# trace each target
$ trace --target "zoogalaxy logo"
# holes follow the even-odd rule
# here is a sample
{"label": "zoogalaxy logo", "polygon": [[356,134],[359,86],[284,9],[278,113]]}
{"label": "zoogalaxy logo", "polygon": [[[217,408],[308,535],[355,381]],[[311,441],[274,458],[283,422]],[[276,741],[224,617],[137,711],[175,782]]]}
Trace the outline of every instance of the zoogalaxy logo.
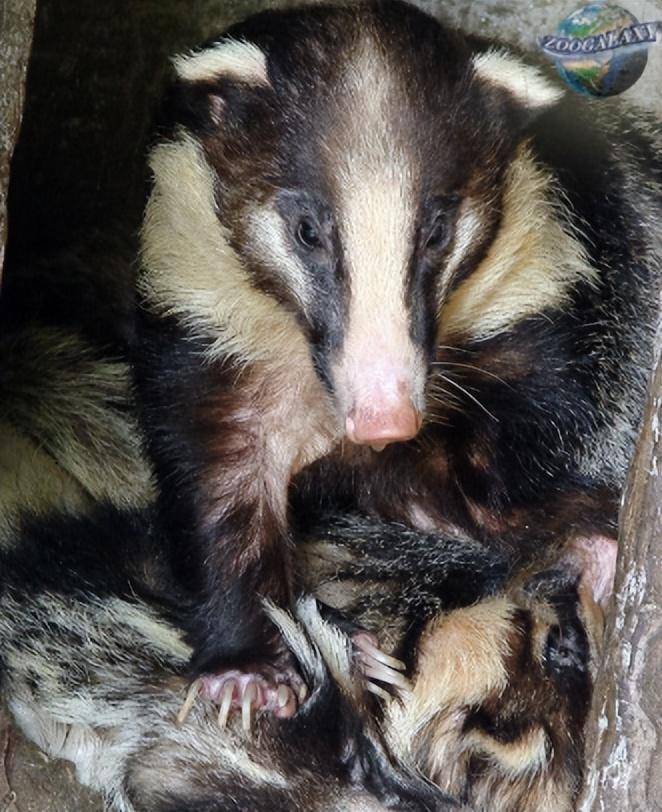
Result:
{"label": "zoogalaxy logo", "polygon": [[584,38],[564,37],[556,35],[548,35],[543,37],[540,44],[544,52],[554,57],[580,53],[587,54],[610,50],[631,45],[649,45],[655,43],[660,22],[647,22],[639,23],[627,27],[614,29],[598,35],[590,35]]}
{"label": "zoogalaxy logo", "polygon": [[611,96],[622,92],[632,86],[642,75],[647,63],[647,49],[657,42],[658,33],[662,28],[661,21],[639,22],[636,17],[624,8],[604,2],[586,5],[567,16],[558,26],[556,33],[543,36],[539,41],[542,51],[555,62],[558,72],[567,84],[576,92],[595,97]]}

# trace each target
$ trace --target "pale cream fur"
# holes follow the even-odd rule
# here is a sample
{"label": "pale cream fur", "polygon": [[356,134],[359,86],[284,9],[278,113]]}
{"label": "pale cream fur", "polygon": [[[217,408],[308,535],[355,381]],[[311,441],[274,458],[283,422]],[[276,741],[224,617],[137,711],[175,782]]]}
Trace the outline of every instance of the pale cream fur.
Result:
{"label": "pale cream fur", "polygon": [[527,146],[522,146],[509,168],[505,182],[502,222],[496,237],[482,262],[442,306],[440,317],[440,343],[447,343],[457,336],[483,339],[506,330],[522,319],[552,308],[562,308],[568,300],[572,287],[583,279],[596,284],[597,272],[590,264],[576,235],[563,229],[559,217],[563,204],[551,174],[536,164]]}
{"label": "pale cream fur", "polygon": [[265,53],[255,44],[239,40],[225,39],[223,41],[198,52],[176,56],[173,60],[175,71],[181,79],[191,82],[202,81],[212,81],[220,75],[255,84],[269,85]]}
{"label": "pale cream fur", "polygon": [[461,202],[454,233],[453,245],[447,260],[444,272],[440,278],[442,287],[439,300],[443,302],[444,288],[452,279],[453,274],[470,250],[474,241],[479,235],[483,225],[483,219],[481,215],[481,206],[469,197]]}
{"label": "pale cream fur", "polygon": [[0,546],[13,541],[20,524],[20,516],[24,513],[43,515],[54,508],[72,515],[82,513],[90,504],[90,498],[81,485],[51,457],[30,439],[21,435],[9,424],[0,422]]}
{"label": "pale cream fur", "polygon": [[283,363],[286,358],[292,368],[302,364],[312,367],[307,344],[294,318],[271,297],[256,289],[239,257],[229,244],[227,232],[218,219],[214,194],[216,179],[198,142],[182,133],[175,142],[159,144],[151,153],[150,165],[154,175],[154,187],[147,206],[142,233],[142,253],[143,269],[139,285],[147,300],[162,314],[175,316],[193,334],[214,337],[205,355],[210,361],[230,355],[238,362],[275,361]]}
{"label": "pale cream fur", "polygon": [[493,48],[484,53],[474,56],[473,61],[476,75],[486,81],[501,86],[513,94],[517,101],[531,109],[542,109],[556,103],[564,94],[563,89],[546,78],[540,70],[523,62],[515,56],[503,50]]}
{"label": "pale cream fur", "polygon": [[73,514],[86,510],[92,501],[111,503],[120,507],[140,507],[152,501],[154,492],[150,469],[145,459],[131,400],[128,365],[112,360],[100,360],[81,335],[55,328],[35,327],[7,338],[3,350],[10,382],[0,403],[0,531],[6,538],[10,530],[15,531],[21,513],[34,512],[42,516],[52,510]]}
{"label": "pale cream fur", "polygon": [[285,230],[285,222],[273,204],[268,203],[254,209],[247,218],[247,230],[251,237],[250,244],[248,249],[261,265],[283,281],[303,312],[308,314],[312,297],[311,280],[307,271],[292,249],[290,239]]}
{"label": "pale cream fur", "polygon": [[[336,131],[329,136],[336,165],[339,200],[339,227],[351,281],[351,294],[343,357],[335,376],[339,399],[346,410],[352,407],[352,400],[369,398],[377,386],[389,388],[394,380],[404,378],[420,409],[425,367],[409,335],[408,310],[405,304],[405,284],[414,237],[415,205],[418,198],[418,178],[413,174],[411,158],[406,155],[396,133],[397,122],[393,117],[401,92],[399,78],[372,40],[366,37],[345,70]],[[387,398],[393,393],[384,391]]]}
{"label": "pale cream fur", "polygon": [[413,676],[413,692],[391,700],[386,707],[385,726],[393,751],[417,764],[429,778],[446,791],[457,794],[465,791],[470,757],[482,754],[490,763],[471,782],[471,807],[484,812],[510,812],[513,808],[535,812],[570,812],[572,789],[567,783],[570,778],[564,771],[557,775],[551,768],[551,743],[543,726],[535,726],[514,742],[504,744],[480,729],[463,730],[467,714],[473,707],[480,706],[487,696],[498,696],[507,686],[509,675],[506,669],[506,661],[511,652],[509,641],[516,629],[512,622],[517,606],[504,596],[486,600],[474,606],[448,613],[432,622],[422,637],[417,670]]}
{"label": "pale cream fur", "polygon": [[413,692],[405,702],[395,701],[388,704],[387,727],[397,752],[406,753],[430,723],[434,721],[433,729],[434,745],[430,750],[432,761],[427,767],[432,776],[448,767],[448,753],[457,750],[464,716],[464,709],[480,702],[489,694],[501,692],[507,684],[508,676],[504,661],[508,653],[507,644],[514,608],[508,600],[500,597],[484,601],[472,607],[442,615],[430,624],[421,640],[418,663]]}
{"label": "pale cream fur", "polygon": [[534,775],[547,767],[551,753],[551,744],[543,728],[536,725],[514,742],[501,742],[492,736],[478,729],[470,730],[464,737],[464,743],[467,748],[490,757],[493,761],[496,769],[511,779],[524,774]]}

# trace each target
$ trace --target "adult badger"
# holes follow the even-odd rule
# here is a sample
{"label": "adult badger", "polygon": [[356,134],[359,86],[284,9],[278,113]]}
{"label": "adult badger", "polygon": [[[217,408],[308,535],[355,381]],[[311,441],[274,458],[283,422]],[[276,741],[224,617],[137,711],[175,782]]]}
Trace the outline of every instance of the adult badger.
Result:
{"label": "adult badger", "polygon": [[[79,781],[102,792],[109,807],[119,812],[246,809],[375,810],[442,810],[461,807],[443,792],[451,791],[476,810],[559,810],[572,808],[582,772],[583,725],[591,691],[592,651],[599,642],[599,612],[588,613],[592,596],[604,600],[611,585],[601,563],[610,559],[584,539],[585,561],[568,560],[562,571],[510,576],[507,556],[461,535],[443,537],[357,516],[325,518],[296,552],[304,586],[331,608],[332,619],[371,631],[358,658],[336,624],[324,623],[310,598],[297,605],[298,625],[282,610],[269,610],[306,682],[310,698],[294,718],[280,722],[263,713],[252,716],[250,696],[244,696],[241,718],[228,719],[228,696],[219,711],[209,701],[193,704],[186,673],[190,650],[181,636],[187,601],[174,581],[151,517],[154,495],[149,471],[142,457],[125,364],[111,358],[82,331],[32,323],[0,337],[0,370],[5,383],[0,418],[0,685],[17,724],[45,753],[74,762]],[[375,642],[407,662],[412,689],[373,656]],[[373,714],[366,688],[384,698],[383,713]],[[419,770],[438,785],[439,792],[417,776]],[[393,683],[393,697],[375,683]]]}
{"label": "adult badger", "polygon": [[260,13],[199,50],[177,58],[161,131],[149,158],[154,181],[142,229],[141,312],[136,366],[142,417],[160,488],[160,513],[175,563],[195,603],[189,621],[193,673],[203,675],[207,695],[251,693],[281,716],[294,712],[275,707],[276,684],[299,685],[282,645],[262,611],[262,597],[286,605],[294,592],[288,540],[288,499],[307,511],[327,500],[430,529],[460,529],[477,539],[539,554],[575,533],[613,533],[618,494],[639,417],[659,256],[661,169],[650,132],[628,127],[629,144],[615,140],[620,127],[609,111],[561,100],[562,91],[509,53],[466,39],[404,3],[379,3]]}

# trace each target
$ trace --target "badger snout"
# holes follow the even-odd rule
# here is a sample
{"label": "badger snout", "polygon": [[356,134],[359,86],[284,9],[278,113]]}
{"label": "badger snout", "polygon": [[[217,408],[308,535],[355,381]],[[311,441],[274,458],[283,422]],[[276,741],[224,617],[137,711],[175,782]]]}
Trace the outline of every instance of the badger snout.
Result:
{"label": "badger snout", "polygon": [[351,410],[346,419],[346,434],[349,440],[358,444],[368,444],[379,450],[389,443],[405,441],[414,438],[419,430],[422,420],[421,414],[414,406],[411,399],[407,398],[395,403],[381,402],[377,401],[359,405]]}
{"label": "badger snout", "polygon": [[377,450],[383,449],[387,444],[409,440],[416,436],[422,424],[422,413],[416,402],[415,384],[406,374],[386,363],[374,363],[360,364],[348,381],[346,402],[345,431],[347,438],[353,443],[372,446]]}

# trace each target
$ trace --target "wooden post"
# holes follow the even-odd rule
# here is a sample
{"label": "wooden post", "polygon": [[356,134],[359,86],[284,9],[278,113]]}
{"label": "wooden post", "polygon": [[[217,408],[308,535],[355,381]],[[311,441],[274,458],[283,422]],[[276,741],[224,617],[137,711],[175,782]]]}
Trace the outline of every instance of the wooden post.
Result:
{"label": "wooden post", "polygon": [[7,237],[7,200],[11,159],[18,136],[23,109],[25,81],[33,33],[36,0],[3,0],[0,16],[0,102],[0,281],[1,283],[5,248]]}
{"label": "wooden post", "polygon": [[594,694],[592,727],[587,748],[587,777],[579,809],[583,812],[654,812],[662,809],[662,320],[661,316],[655,344],[655,362],[648,393],[641,430],[623,501],[615,598],[606,630],[603,663]]}

